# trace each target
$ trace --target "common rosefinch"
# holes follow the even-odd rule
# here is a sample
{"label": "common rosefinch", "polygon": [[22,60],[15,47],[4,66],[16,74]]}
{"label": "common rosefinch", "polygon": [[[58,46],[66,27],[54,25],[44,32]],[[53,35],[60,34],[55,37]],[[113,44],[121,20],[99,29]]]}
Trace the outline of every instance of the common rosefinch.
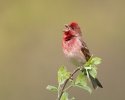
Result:
{"label": "common rosefinch", "polygon": [[[68,26],[66,23],[65,27],[66,25],[66,30],[63,30],[64,34],[62,46],[63,47],[63,51],[67,59],[71,62],[76,66],[79,67],[84,66],[85,63],[89,60],[91,56],[88,48],[86,44],[83,40],[82,37],[82,33],[79,26],[77,22],[71,22]],[[94,89],[96,89],[98,87],[103,88],[103,87],[97,78],[93,78],[89,73],[90,79],[91,81]]]}

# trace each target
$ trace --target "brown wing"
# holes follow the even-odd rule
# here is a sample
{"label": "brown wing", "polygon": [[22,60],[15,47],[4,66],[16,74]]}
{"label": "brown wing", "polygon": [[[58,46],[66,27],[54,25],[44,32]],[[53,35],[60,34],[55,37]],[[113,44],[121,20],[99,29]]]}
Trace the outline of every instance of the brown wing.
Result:
{"label": "brown wing", "polygon": [[89,60],[91,56],[88,48],[84,42],[82,40],[82,45],[83,47],[81,49],[82,52],[85,56],[87,62]]}

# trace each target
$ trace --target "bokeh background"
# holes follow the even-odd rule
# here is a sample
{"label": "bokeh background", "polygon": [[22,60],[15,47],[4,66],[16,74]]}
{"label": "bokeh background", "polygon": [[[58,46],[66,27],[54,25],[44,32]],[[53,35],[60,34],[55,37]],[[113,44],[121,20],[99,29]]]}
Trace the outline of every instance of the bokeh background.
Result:
{"label": "bokeh background", "polygon": [[[50,84],[50,85],[57,86],[57,72],[61,65],[65,65],[69,71],[73,71],[76,68],[69,62],[67,60],[63,54],[61,45],[62,41],[63,34],[64,24],[68,24],[72,21],[77,21],[81,27],[83,33],[83,37],[87,44],[92,54],[103,59],[102,63],[99,67],[98,72],[98,77],[104,87],[104,89],[93,90],[93,93],[90,95],[87,91],[77,88],[73,88],[67,92],[69,92],[69,97],[74,97],[78,100],[125,100],[125,86],[124,88],[125,80],[125,44],[125,0],[1,0],[0,3],[0,100],[56,100],[57,96],[57,93],[46,90],[46,86]],[[92,87],[90,82],[88,85]]]}

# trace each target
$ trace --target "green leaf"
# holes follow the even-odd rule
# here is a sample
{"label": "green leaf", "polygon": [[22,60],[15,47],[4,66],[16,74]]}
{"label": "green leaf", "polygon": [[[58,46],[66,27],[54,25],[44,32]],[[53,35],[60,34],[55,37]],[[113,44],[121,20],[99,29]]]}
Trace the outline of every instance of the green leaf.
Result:
{"label": "green leaf", "polygon": [[73,98],[69,99],[71,100],[75,100],[74,96]]}
{"label": "green leaf", "polygon": [[70,73],[69,71],[68,73],[66,67],[62,66],[61,67],[58,72],[58,82],[59,84],[63,84],[68,77],[69,77]]}
{"label": "green leaf", "polygon": [[64,92],[60,100],[68,100],[68,93],[66,92]]}
{"label": "green leaf", "polygon": [[54,91],[58,91],[58,89],[56,87],[49,85],[46,87],[46,89]]}
{"label": "green leaf", "polygon": [[96,69],[92,67],[92,68],[89,72],[92,77],[96,78],[97,77],[97,73]]}
{"label": "green leaf", "polygon": [[87,67],[91,65],[93,57],[92,55],[89,60],[86,62],[85,66],[87,66]]}
{"label": "green leaf", "polygon": [[72,73],[68,72],[65,72],[64,75],[64,79],[67,79],[70,75]]}
{"label": "green leaf", "polygon": [[73,86],[75,86],[75,82],[73,81],[71,82],[71,86],[75,87]]}
{"label": "green leaf", "polygon": [[92,89],[90,87],[86,86],[84,86],[80,83],[75,85],[78,87],[86,90],[90,93],[92,93]]}
{"label": "green leaf", "polygon": [[97,65],[96,66],[101,63],[102,59],[97,57],[93,58],[93,56],[91,56],[89,60],[86,62],[85,67],[89,67],[89,66],[93,67],[93,65]]}
{"label": "green leaf", "polygon": [[64,79],[64,75],[67,71],[66,67],[62,66],[61,66],[58,72],[58,82],[59,84],[63,84],[65,80]]}
{"label": "green leaf", "polygon": [[86,77],[87,76],[83,73],[79,74],[76,80],[75,85],[76,86],[84,89],[90,92],[91,93],[92,92],[91,88],[87,86]]}
{"label": "green leaf", "polygon": [[96,65],[100,64],[102,60],[101,58],[96,57],[92,59],[93,64]]}
{"label": "green leaf", "polygon": [[93,58],[93,54],[88,61],[86,62],[91,63],[91,62]]}
{"label": "green leaf", "polygon": [[58,72],[59,73],[63,73],[67,72],[67,70],[65,66],[61,66]]}

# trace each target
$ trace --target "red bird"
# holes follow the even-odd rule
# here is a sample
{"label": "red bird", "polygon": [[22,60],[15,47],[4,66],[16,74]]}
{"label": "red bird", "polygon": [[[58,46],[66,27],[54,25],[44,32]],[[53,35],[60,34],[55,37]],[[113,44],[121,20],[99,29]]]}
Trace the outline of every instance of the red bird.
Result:
{"label": "red bird", "polygon": [[[71,22],[68,26],[66,23],[65,27],[66,25],[66,30],[63,30],[64,34],[63,41],[62,45],[63,51],[67,59],[76,66],[79,67],[83,66],[90,58],[91,56],[88,48],[86,44],[83,40],[82,37],[82,33],[80,28],[77,22]],[[97,78],[94,78],[89,74],[94,90],[95,89],[98,87],[103,88],[103,87]]]}

